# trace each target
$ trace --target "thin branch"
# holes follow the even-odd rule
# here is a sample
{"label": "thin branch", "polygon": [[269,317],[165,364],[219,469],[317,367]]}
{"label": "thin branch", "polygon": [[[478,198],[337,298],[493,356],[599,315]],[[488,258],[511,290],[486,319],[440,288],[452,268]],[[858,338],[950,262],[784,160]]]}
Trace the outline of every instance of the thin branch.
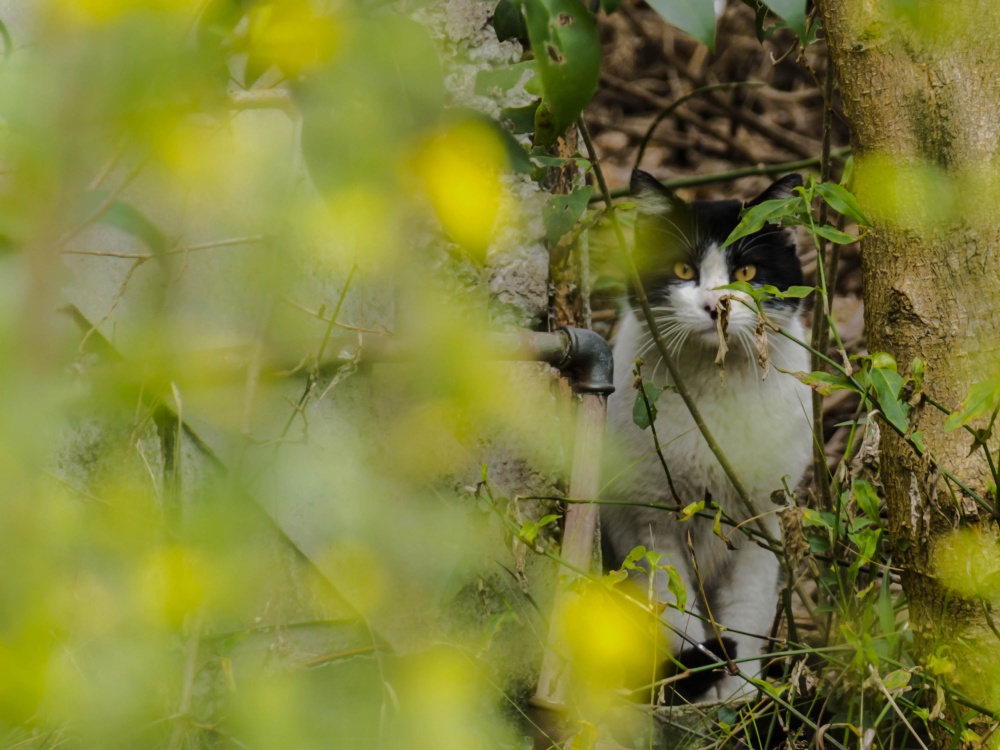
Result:
{"label": "thin branch", "polygon": [[195,614],[187,644],[181,696],[177,712],[174,717],[174,725],[168,745],[168,750],[180,750],[186,733],[189,728],[195,678],[197,673],[198,656],[203,625],[203,611],[199,609]]}
{"label": "thin branch", "polygon": [[[657,326],[633,258],[625,240],[597,155],[595,146],[582,116],[577,123],[583,137],[606,208],[615,232],[620,251],[625,261],[629,280],[635,290],[636,297],[642,309],[648,329],[669,372],[675,389],[685,403],[694,422],[731,483],[744,507],[753,518],[760,515],[755,503],[706,424],[694,399],[680,377],[677,367],[669,356],[666,345]],[[758,523],[760,530],[770,540],[774,542],[763,523]]]}
{"label": "thin branch", "polygon": [[[814,437],[813,446],[813,471],[820,507],[827,512],[832,511],[831,485],[824,447],[825,443],[823,429],[823,395],[817,390],[812,391],[812,408]],[[826,351],[828,338],[829,295],[834,291],[828,284],[826,269],[827,239],[814,234],[817,253],[817,270],[819,278],[819,298],[814,306],[813,315],[812,346],[816,351]],[[830,50],[827,46],[828,65],[824,93],[824,105],[822,125],[822,149],[820,169],[820,181],[825,182],[829,180],[831,162],[832,100],[834,78],[830,64]],[[819,224],[825,226],[827,218],[827,202],[820,199]],[[821,369],[819,358],[813,355],[811,365],[814,372]]]}
{"label": "thin branch", "polygon": [[649,126],[640,143],[635,161],[634,167],[639,168],[647,146],[655,130],[661,122],[682,104],[695,97],[714,91],[745,87],[761,87],[765,85],[761,82],[743,81],[739,82],[714,84],[696,89],[678,98],[662,109]]}
{"label": "thin branch", "polygon": [[95,222],[112,207],[126,187],[137,177],[144,165],[143,163],[128,172],[120,185],[109,193],[91,214],[74,227],[68,230],[53,243],[53,247],[60,248]]}
{"label": "thin branch", "polygon": [[[728,182],[745,177],[786,173],[806,168],[817,167],[821,162],[821,157],[812,157],[807,159],[768,165],[760,165],[704,175],[690,176],[663,181],[664,188],[673,189]],[[609,190],[609,198],[620,198],[629,196],[629,189],[625,187]],[[838,159],[848,156],[851,152],[851,147],[844,147],[831,151],[831,158]],[[599,194],[591,198],[591,202],[598,202],[604,197]]]}
{"label": "thin branch", "polygon": [[[250,236],[230,238],[219,240],[180,246],[167,250],[164,255],[177,255],[191,252],[239,245],[260,243],[266,240],[266,235],[254,235]],[[158,256],[148,253],[136,253],[79,249],[62,249],[59,254],[66,255],[75,255],[140,260],[146,261]]]}
{"label": "thin branch", "polygon": [[674,500],[678,505],[682,504],[674,485],[671,474],[665,459],[656,429],[653,408],[649,400],[645,389],[645,385],[641,379],[641,360],[637,359],[635,365],[635,372],[640,381],[638,390],[643,402],[649,422],[650,429],[654,444],[655,450],[665,474],[669,488]]}
{"label": "thin branch", "polygon": [[255,89],[243,91],[236,90],[229,93],[227,104],[230,109],[239,110],[262,109],[277,109],[285,112],[290,115],[296,115],[298,111],[295,100],[289,90],[280,88],[269,88],[267,89]]}
{"label": "thin branch", "polygon": [[873,665],[869,664],[869,671],[873,681],[886,698],[890,705],[914,738],[923,750],[929,750],[907,719],[905,715],[900,709],[882,681],[877,671]]}

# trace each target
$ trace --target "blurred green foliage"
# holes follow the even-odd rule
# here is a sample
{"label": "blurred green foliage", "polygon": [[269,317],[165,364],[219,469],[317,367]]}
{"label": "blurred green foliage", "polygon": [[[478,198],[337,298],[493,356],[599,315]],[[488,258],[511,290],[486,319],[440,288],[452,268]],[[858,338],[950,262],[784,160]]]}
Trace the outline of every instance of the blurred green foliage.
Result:
{"label": "blurred green foliage", "polygon": [[[561,466],[562,435],[550,379],[533,367],[495,364],[482,334],[494,327],[484,265],[498,230],[517,234],[529,205],[509,188],[512,141],[496,122],[449,102],[440,55],[450,49],[426,9],[421,23],[379,4],[202,0],[54,0],[11,12],[3,19],[12,50],[0,69],[0,288],[2,471],[5,499],[0,510],[0,734],[4,747],[517,747],[518,731],[504,716],[511,679],[525,687],[540,648],[543,619],[523,593],[501,521],[475,493],[481,462],[501,435],[505,459],[546,477]],[[386,339],[389,332],[418,335],[423,345],[406,363],[369,366],[356,363],[360,336]]]}

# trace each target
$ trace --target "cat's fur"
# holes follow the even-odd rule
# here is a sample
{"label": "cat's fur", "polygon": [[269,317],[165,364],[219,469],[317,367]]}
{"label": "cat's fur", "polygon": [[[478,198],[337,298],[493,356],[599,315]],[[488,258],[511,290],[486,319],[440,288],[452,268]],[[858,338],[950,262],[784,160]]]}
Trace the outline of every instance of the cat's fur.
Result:
{"label": "cat's fur", "polygon": [[[715,363],[719,342],[713,313],[723,292],[714,288],[733,281],[736,269],[748,263],[757,267],[751,284],[772,284],[780,289],[801,283],[802,272],[790,231],[770,225],[722,250],[718,248],[738,222],[742,205],[739,201],[697,201],[685,204],[646,173],[635,171],[631,187],[639,205],[636,230],[637,254],[643,285],[676,368],[713,435],[748,490],[774,539],[781,535],[771,495],[784,484],[793,489],[811,460],[811,413],[809,388],[778,370],[803,371],[809,367],[806,350],[772,332],[768,337],[770,365],[765,379],[754,344],[757,313],[732,299],[724,382]],[[614,346],[615,392],[609,401],[610,456],[605,498],[683,506],[709,497],[734,519],[745,520],[748,514],[678,394],[669,389],[670,377],[636,304],[622,321]],[[712,529],[712,519],[696,517],[681,523],[673,512],[627,505],[603,505],[601,515],[605,549],[614,567],[638,544],[663,554],[662,564],[674,565],[687,586],[687,608],[724,626],[730,659],[760,655],[766,642],[750,634],[769,635],[778,595],[779,565],[776,557],[723,524],[736,549],[730,551]],[[678,497],[675,501],[653,447],[652,435],[633,423],[635,357],[643,358],[643,378],[668,389],[658,398],[655,427]],[[674,656],[693,657],[692,643],[712,643],[714,652],[721,650],[711,626],[696,617],[668,606],[661,616],[669,625],[666,637]],[[724,699],[754,690],[743,677],[720,672],[700,685],[696,700]],[[801,341],[806,338],[797,301],[773,301],[764,306],[769,318]],[[790,174],[748,204],[788,196],[802,178]],[[658,600],[673,604],[665,573],[654,578]],[[699,274],[691,281],[682,281],[673,273],[677,262],[689,263]],[[740,663],[744,674],[757,676],[763,667],[760,660]],[[690,533],[695,559],[686,544]],[[695,573],[695,560],[704,596]]]}

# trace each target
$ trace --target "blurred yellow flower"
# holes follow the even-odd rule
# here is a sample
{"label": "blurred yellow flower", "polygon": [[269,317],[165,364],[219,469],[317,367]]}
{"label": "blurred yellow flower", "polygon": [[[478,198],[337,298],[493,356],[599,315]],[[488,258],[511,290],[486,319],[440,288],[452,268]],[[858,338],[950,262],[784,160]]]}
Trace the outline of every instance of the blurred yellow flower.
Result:
{"label": "blurred yellow flower", "polygon": [[483,684],[472,661],[456,650],[445,648],[436,648],[422,654],[415,655],[408,661],[401,677],[400,694],[404,712],[406,747],[416,750],[456,750],[483,747],[483,730],[490,731],[485,717],[477,708],[482,698]]}
{"label": "blurred yellow flower", "polygon": [[192,13],[201,3],[197,0],[54,0],[54,10],[69,20],[80,23],[102,23],[111,21],[130,12],[142,10],[182,14]]}
{"label": "blurred yellow flower", "polygon": [[877,221],[907,229],[922,229],[940,225],[950,219],[959,196],[954,180],[938,166],[918,161],[907,163],[898,162],[887,155],[876,154],[857,159],[855,169],[855,192],[865,211]]}
{"label": "blurred yellow flower", "polygon": [[667,651],[662,639],[661,628],[654,614],[628,599],[620,592],[596,583],[587,583],[566,608],[563,615],[563,629],[577,678],[583,683],[599,690],[631,689],[653,682],[658,665],[665,660]]}
{"label": "blurred yellow flower", "polygon": [[387,586],[387,577],[382,556],[365,545],[345,540],[333,545],[319,556],[319,566],[328,580],[333,584],[337,591],[351,606],[364,615],[376,609],[383,601]]}
{"label": "blurred yellow flower", "polygon": [[186,615],[201,606],[206,597],[202,562],[193,550],[177,546],[168,546],[150,553],[137,570],[133,585],[150,619],[154,620],[162,618],[170,627],[180,627]]}
{"label": "blurred yellow flower", "polygon": [[469,120],[449,128],[430,137],[419,150],[415,162],[415,168],[435,212],[443,227],[454,240],[471,252],[481,257],[490,243],[503,196],[499,173],[507,166],[505,147],[499,136],[486,124]]}
{"label": "blurred yellow flower", "polygon": [[334,270],[346,274],[356,261],[362,271],[386,271],[392,268],[402,248],[402,239],[399,232],[399,214],[390,199],[390,193],[377,185],[356,182],[324,195],[325,202],[303,207],[303,223],[324,240],[322,258],[330,263]]}
{"label": "blurred yellow flower", "polygon": [[295,77],[308,68],[332,59],[338,47],[339,36],[337,27],[331,19],[315,14],[306,0],[285,1],[270,3],[254,8],[249,17],[250,21],[247,38],[249,58],[278,66],[287,76]]}
{"label": "blurred yellow flower", "polygon": [[984,535],[975,529],[961,529],[939,541],[934,551],[935,572],[943,585],[970,599],[982,598],[990,602],[1000,601],[1000,546],[994,538]]}

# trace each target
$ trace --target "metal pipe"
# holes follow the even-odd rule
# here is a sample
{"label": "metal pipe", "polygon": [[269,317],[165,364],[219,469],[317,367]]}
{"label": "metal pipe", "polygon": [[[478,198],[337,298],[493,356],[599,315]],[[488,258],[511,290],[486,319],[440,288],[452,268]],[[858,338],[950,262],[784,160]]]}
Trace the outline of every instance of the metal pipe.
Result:
{"label": "metal pipe", "polygon": [[[585,329],[562,327],[553,332],[525,332],[489,334],[490,345],[488,349],[490,358],[499,361],[541,361],[549,363],[569,377],[575,393],[613,393],[613,358],[610,346],[599,334]],[[323,362],[322,369],[334,368],[358,355],[358,363],[379,363],[408,360],[414,357],[413,348],[420,345],[416,340],[401,341],[389,336],[361,335],[360,344],[356,335],[346,342],[348,349],[334,357],[334,362]]]}
{"label": "metal pipe", "polygon": [[[538,707],[559,710],[565,706],[568,687],[568,674],[564,632],[565,614],[574,595],[568,583],[578,575],[577,570],[590,570],[598,524],[598,505],[574,502],[566,513],[560,558],[566,563],[560,572],[547,641],[533,703]],[[600,471],[606,415],[607,396],[603,393],[583,393],[577,409],[576,431],[569,493],[571,497],[586,500],[597,499],[600,488]]]}

